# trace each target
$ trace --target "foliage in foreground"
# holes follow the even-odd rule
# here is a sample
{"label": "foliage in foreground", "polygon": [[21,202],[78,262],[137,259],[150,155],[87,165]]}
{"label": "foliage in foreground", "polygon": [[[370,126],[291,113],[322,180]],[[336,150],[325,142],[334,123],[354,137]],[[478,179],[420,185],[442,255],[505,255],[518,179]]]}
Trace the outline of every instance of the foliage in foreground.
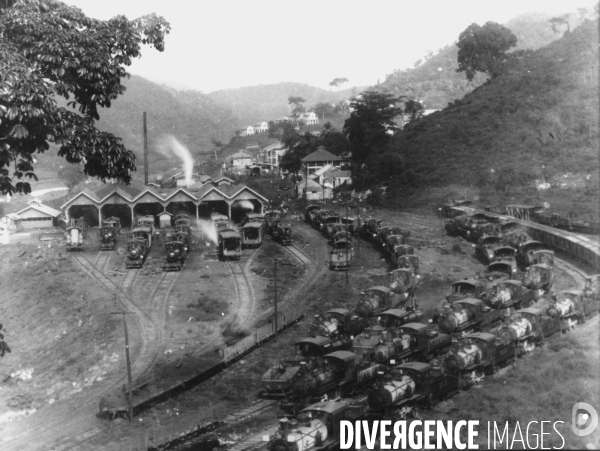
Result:
{"label": "foliage in foreground", "polygon": [[[19,0],[0,3],[0,193],[30,192],[29,183],[21,181],[13,184],[13,179],[36,178],[33,166],[33,155],[49,150],[49,142],[59,146],[59,154],[70,163],[83,163],[85,174],[103,179],[114,178],[129,181],[135,168],[135,155],[123,146],[120,139],[110,133],[102,132],[96,128],[100,108],[110,107],[112,101],[125,92],[120,79],[129,76],[123,67],[130,65],[133,58],[140,57],[141,44],[149,44],[161,52],[164,48],[164,35],[169,32],[170,26],[164,19],[153,14],[131,21],[122,15],[105,22],[88,18],[79,9],[54,0]],[[73,109],[58,106],[54,96],[64,97]]]}

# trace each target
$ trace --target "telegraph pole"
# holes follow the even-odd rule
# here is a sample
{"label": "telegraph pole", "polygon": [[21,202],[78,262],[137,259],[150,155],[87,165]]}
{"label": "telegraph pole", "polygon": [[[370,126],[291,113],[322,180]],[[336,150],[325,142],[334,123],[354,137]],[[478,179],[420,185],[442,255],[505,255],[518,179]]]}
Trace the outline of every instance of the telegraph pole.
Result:
{"label": "telegraph pole", "polygon": [[277,260],[275,257],[274,262],[274,320],[275,332],[274,339],[275,343],[277,342],[278,322],[277,296]]}
{"label": "telegraph pole", "polygon": [[308,165],[306,165],[305,186],[305,212],[308,205]]}
{"label": "telegraph pole", "polygon": [[360,219],[360,208],[357,204],[357,221],[358,219],[357,228],[357,257],[361,256],[360,255],[360,226],[361,228]]}
{"label": "telegraph pole", "polygon": [[147,129],[146,112],[143,112],[143,139],[144,147],[143,151],[144,155],[144,170],[145,186],[148,186],[148,156],[147,133]]}
{"label": "telegraph pole", "polygon": [[129,420],[131,423],[133,420],[133,413],[132,390],[132,379],[130,358],[128,336],[128,332],[127,325],[125,319],[125,314],[133,314],[133,312],[120,311],[122,312],[111,312],[111,314],[118,314],[122,315],[123,321],[124,330],[125,338],[125,343],[126,359],[128,378],[128,383],[129,387],[128,392]]}
{"label": "telegraph pole", "polygon": [[348,235],[348,207],[346,204],[346,220],[345,227],[347,244],[346,245],[346,285],[348,285],[349,281],[349,275],[348,254],[348,248],[350,244],[350,239]]}

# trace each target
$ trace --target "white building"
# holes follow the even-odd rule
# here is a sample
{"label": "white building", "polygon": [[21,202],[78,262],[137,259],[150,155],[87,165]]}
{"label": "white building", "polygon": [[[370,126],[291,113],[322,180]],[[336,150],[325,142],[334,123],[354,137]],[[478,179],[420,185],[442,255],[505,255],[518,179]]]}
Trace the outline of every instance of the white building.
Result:
{"label": "white building", "polygon": [[235,169],[241,169],[246,167],[252,164],[252,156],[244,151],[240,150],[229,157],[229,161],[231,162],[231,166]]}

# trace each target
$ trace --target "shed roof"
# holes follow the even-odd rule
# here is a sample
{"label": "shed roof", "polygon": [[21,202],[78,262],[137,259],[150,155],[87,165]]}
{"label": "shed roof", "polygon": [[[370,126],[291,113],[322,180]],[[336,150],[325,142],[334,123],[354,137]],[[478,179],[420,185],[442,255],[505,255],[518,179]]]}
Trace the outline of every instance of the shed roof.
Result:
{"label": "shed roof", "polygon": [[305,157],[300,161],[305,162],[322,162],[333,161],[335,162],[343,160],[339,157],[326,150],[324,147],[320,147],[318,150],[309,155]]}
{"label": "shed roof", "polygon": [[36,204],[32,203],[27,207],[17,212],[16,215],[20,215],[24,212],[30,210],[35,210],[44,214],[54,217],[58,217],[61,213],[61,211],[45,205],[40,204],[42,203]]}

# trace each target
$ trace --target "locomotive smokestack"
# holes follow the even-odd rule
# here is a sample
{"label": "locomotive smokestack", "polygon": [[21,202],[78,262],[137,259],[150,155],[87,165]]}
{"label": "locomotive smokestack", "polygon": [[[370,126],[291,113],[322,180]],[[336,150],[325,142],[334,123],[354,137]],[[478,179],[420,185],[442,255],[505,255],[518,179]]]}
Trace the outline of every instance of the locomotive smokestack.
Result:
{"label": "locomotive smokestack", "polygon": [[144,154],[144,175],[145,185],[148,186],[148,156],[147,135],[147,131],[146,112],[143,112],[143,136],[144,146],[143,150]]}

